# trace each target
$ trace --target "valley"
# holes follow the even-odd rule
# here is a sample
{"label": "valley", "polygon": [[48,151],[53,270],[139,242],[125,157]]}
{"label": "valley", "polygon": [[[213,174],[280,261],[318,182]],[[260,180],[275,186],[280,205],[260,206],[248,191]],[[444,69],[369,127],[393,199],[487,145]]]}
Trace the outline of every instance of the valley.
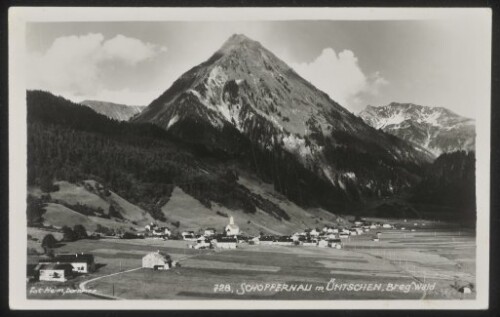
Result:
{"label": "valley", "polygon": [[[64,283],[42,282],[28,283],[27,292],[29,298],[51,298],[50,294],[30,294],[29,289],[43,287],[79,289],[82,282],[93,279],[84,286],[91,294],[66,295],[62,298],[84,299],[96,299],[98,294],[123,299],[312,299],[316,300],[343,299],[475,299],[475,293],[465,294],[459,292],[459,288],[470,283],[475,284],[475,237],[469,232],[447,227],[443,223],[433,229],[433,222],[426,222],[426,228],[419,223],[418,231],[382,230],[381,242],[372,242],[369,234],[349,238],[342,250],[326,248],[295,246],[253,245],[243,244],[232,250],[194,250],[187,247],[186,241],[163,241],[103,239],[95,241],[82,240],[65,244],[56,251],[64,253],[79,252],[92,253],[101,267],[93,274],[82,276]],[[167,253],[181,265],[166,271],[155,271],[141,267],[141,258],[148,252],[157,250]],[[306,289],[293,291],[262,289],[267,284],[280,284],[303,285]],[[360,285],[357,291],[344,285]],[[336,286],[327,284],[334,277]],[[428,290],[418,289],[427,284]],[[52,294],[52,298],[61,298]],[[108,276],[120,272],[124,273]]]}

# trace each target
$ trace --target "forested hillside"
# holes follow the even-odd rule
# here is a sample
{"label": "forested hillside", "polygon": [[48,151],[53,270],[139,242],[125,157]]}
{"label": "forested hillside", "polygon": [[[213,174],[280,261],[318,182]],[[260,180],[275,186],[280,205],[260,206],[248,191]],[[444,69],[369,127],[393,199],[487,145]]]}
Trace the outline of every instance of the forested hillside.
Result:
{"label": "forested hillside", "polygon": [[188,148],[173,140],[164,130],[148,124],[132,124],[114,121],[96,113],[90,109],[41,91],[28,92],[28,185],[40,185],[45,190],[50,191],[53,180],[67,180],[71,182],[77,182],[87,179],[95,179],[108,186],[124,198],[148,211],[155,217],[161,219],[162,215],[159,210],[168,200],[171,192],[176,185],[206,205],[216,202],[233,209],[239,209],[250,213],[255,212],[257,207],[279,218],[287,218],[287,214],[277,206],[251,193],[245,188],[237,183],[237,174],[223,161],[207,152],[202,155],[203,161],[196,157],[203,149]]}
{"label": "forested hillside", "polygon": [[475,152],[458,151],[457,152],[441,154],[426,170],[424,179],[415,189],[411,201],[420,204],[429,204],[448,208],[460,218],[474,220],[476,215],[475,174]]}

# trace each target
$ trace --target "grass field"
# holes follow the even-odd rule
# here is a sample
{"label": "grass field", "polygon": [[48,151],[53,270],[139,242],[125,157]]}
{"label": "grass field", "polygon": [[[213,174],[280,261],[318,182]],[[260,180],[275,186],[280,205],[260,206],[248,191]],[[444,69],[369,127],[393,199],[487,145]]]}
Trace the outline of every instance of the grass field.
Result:
{"label": "grass field", "polygon": [[[89,252],[95,255],[99,268],[93,275],[82,276],[63,285],[76,288],[81,281],[101,276],[102,278],[88,283],[86,287],[100,293],[126,299],[206,299],[210,298],[259,299],[442,299],[475,298],[475,292],[465,295],[458,292],[456,287],[475,282],[475,237],[471,233],[428,227],[415,230],[382,230],[382,236],[379,242],[371,241],[373,232],[349,238],[342,250],[313,247],[296,247],[253,245],[240,244],[237,250],[190,250],[185,241],[138,240],[83,240],[66,244],[57,249],[57,253]],[[104,276],[114,273],[140,267],[142,256],[158,249],[171,255],[182,266],[166,271],[157,271],[141,269],[108,277]],[[37,283],[28,284],[28,290],[33,286],[57,285],[58,283]],[[88,294],[67,295],[63,298],[89,298]],[[28,294],[30,298],[53,298],[48,295]],[[427,290],[417,289],[427,284]],[[335,279],[334,283],[327,284],[331,279]]]}

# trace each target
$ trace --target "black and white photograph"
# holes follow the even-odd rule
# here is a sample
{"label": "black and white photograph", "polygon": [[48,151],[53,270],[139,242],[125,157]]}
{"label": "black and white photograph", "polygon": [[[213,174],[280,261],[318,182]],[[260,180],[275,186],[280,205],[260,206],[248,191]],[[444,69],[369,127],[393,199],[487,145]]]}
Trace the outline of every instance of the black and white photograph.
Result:
{"label": "black and white photograph", "polygon": [[491,58],[491,10],[479,8],[446,9],[236,8],[11,8],[9,14],[10,260],[10,304],[12,308],[117,309],[269,308],[330,309],[402,308],[411,309],[484,309],[488,307],[489,186]]}

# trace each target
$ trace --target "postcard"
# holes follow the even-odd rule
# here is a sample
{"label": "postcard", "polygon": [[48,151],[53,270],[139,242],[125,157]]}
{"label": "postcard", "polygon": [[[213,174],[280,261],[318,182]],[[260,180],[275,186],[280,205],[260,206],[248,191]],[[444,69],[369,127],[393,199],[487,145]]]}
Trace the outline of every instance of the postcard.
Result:
{"label": "postcard", "polygon": [[488,305],[491,47],[492,25],[490,8],[135,8],[14,7],[9,10],[9,68],[10,258],[10,304],[12,309],[487,309]]}

